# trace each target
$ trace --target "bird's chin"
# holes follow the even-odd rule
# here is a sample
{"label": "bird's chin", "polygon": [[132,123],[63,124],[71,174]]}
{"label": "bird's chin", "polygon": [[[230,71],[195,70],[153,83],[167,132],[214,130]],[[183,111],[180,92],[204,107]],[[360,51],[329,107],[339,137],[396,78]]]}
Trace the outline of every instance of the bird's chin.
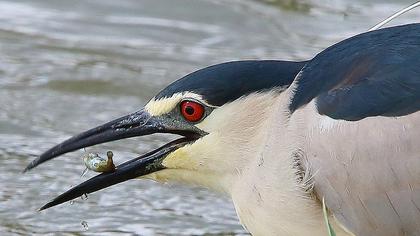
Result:
{"label": "bird's chin", "polygon": [[160,172],[166,169],[162,162],[166,157],[176,150],[194,142],[198,138],[188,137],[184,137],[173,141],[157,149],[143,155],[130,160],[117,166],[113,172],[108,172],[99,174],[76,186],[70,189],[57,197],[40,208],[42,210],[58,205],[82,196],[82,195],[91,193],[134,178],[142,178],[153,179],[160,182],[167,182],[155,177],[154,173]]}

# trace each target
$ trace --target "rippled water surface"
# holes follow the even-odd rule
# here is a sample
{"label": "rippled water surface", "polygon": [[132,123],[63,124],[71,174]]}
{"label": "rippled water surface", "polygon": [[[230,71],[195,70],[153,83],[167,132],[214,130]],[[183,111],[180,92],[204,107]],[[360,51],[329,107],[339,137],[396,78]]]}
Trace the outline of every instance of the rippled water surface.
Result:
{"label": "rippled water surface", "polygon": [[[67,203],[43,212],[37,212],[38,208],[58,194],[86,179],[80,176],[84,168],[80,157],[83,151],[71,153],[47,163],[26,174],[20,173],[33,158],[53,145],[74,134],[140,108],[157,92],[169,83],[186,74],[207,65],[236,59],[308,59],[327,46],[344,38],[364,31],[395,11],[410,3],[410,1],[312,0],[294,4],[292,0],[270,4],[253,1],[215,0],[86,0],[60,1],[10,0],[0,2],[0,235],[240,235],[245,233],[238,222],[232,204],[228,199],[199,188],[171,184],[164,185],[142,180],[133,180],[90,195],[87,200],[79,199],[72,204]],[[174,137],[154,135],[155,136],[119,141],[88,149],[94,151],[114,150],[116,163],[120,163],[159,146]],[[419,21],[420,14],[418,9],[406,15],[394,23]]]}

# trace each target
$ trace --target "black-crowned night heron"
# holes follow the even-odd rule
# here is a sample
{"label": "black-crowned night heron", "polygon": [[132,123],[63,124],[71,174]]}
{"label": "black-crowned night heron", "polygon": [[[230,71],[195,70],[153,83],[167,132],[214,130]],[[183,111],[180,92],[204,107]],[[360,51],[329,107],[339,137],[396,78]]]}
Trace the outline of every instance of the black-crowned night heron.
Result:
{"label": "black-crowned night heron", "polygon": [[174,133],[183,137],[156,150],[117,166],[114,172],[100,174],[69,190],[40,209],[45,209],[124,181],[140,177],[163,181],[178,181],[196,184],[223,192],[231,197],[242,224],[254,235],[327,235],[320,200],[325,198],[332,224],[338,235],[420,235],[420,112],[420,24],[411,24],[363,33],[328,48],[308,62],[266,61],[237,61],[211,66],[188,75],[170,85],[148,102],[144,109],[84,132],[48,150],[28,166],[27,170],[62,154],[85,147],[114,140],[157,133]]}

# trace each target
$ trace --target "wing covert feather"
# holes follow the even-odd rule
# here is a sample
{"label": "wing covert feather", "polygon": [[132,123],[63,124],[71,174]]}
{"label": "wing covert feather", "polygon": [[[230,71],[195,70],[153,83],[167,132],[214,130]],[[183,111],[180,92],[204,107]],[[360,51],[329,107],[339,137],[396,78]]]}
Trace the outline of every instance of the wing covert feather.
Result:
{"label": "wing covert feather", "polygon": [[363,119],[370,116],[400,116],[412,113],[420,109],[420,24],[411,24],[373,31],[358,35],[343,41],[326,49],[305,65],[294,81],[295,93],[289,108],[293,111],[315,99],[318,112],[336,119],[349,120],[353,121]]}

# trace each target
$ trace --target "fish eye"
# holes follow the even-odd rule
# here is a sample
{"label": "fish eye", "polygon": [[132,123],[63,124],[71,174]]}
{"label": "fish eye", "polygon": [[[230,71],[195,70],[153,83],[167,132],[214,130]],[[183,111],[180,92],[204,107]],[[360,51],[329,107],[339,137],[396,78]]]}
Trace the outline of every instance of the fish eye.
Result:
{"label": "fish eye", "polygon": [[186,120],[190,122],[195,122],[199,121],[203,118],[205,109],[203,105],[197,102],[187,100],[189,101],[182,101],[180,105],[181,113]]}

